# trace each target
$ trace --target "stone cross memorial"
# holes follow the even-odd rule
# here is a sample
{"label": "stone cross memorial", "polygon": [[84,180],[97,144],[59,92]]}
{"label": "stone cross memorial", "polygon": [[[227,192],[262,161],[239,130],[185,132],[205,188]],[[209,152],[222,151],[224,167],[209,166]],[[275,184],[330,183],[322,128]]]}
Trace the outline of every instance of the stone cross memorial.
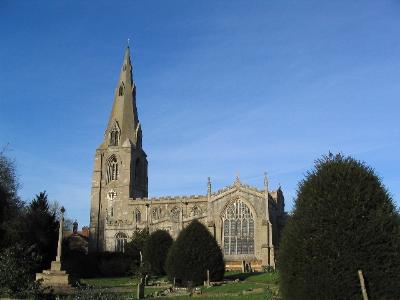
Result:
{"label": "stone cross memorial", "polygon": [[65,287],[69,286],[70,282],[69,276],[66,272],[61,270],[61,257],[62,245],[63,223],[63,218],[65,210],[63,206],[61,209],[61,216],[59,224],[59,230],[58,241],[56,261],[52,261],[50,270],[45,270],[41,273],[36,273],[36,280],[41,282],[42,285],[48,287]]}

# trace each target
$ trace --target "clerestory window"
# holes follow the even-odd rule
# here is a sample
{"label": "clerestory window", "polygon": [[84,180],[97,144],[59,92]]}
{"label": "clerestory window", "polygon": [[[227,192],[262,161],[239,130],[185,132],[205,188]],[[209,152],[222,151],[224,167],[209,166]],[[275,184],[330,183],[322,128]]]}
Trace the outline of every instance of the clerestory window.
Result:
{"label": "clerestory window", "polygon": [[136,224],[139,224],[141,221],[141,213],[139,209],[135,209],[134,213],[134,217]]}
{"label": "clerestory window", "polygon": [[176,206],[172,208],[170,212],[171,220],[174,222],[179,222],[180,220],[180,209]]}
{"label": "clerestory window", "polygon": [[254,219],[250,209],[245,203],[240,200],[236,200],[227,207],[223,217],[223,247],[225,255],[254,254]]}

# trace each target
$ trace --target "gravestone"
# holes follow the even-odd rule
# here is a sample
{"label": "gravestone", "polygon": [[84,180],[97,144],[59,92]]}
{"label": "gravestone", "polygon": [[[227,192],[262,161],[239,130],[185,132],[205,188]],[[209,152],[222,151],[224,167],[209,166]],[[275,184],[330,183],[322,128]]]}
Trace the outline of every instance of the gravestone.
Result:
{"label": "gravestone", "polygon": [[138,282],[137,291],[137,299],[143,299],[144,297],[144,282],[143,278],[141,278],[139,284]]}
{"label": "gravestone", "polygon": [[206,274],[207,278],[205,282],[204,280],[204,286],[209,287],[210,287],[210,273],[208,269],[207,270]]}

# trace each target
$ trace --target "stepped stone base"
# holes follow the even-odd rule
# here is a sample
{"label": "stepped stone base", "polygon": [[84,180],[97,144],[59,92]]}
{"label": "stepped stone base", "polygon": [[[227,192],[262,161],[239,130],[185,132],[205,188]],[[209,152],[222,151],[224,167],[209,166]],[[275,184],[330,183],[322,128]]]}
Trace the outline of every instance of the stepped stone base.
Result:
{"label": "stepped stone base", "polygon": [[51,264],[51,269],[49,270],[45,270],[44,269],[42,273],[36,273],[36,281],[41,280],[41,284],[46,287],[56,287],[69,286],[71,282],[69,276],[66,272],[61,270],[61,262],[57,261],[53,261]]}

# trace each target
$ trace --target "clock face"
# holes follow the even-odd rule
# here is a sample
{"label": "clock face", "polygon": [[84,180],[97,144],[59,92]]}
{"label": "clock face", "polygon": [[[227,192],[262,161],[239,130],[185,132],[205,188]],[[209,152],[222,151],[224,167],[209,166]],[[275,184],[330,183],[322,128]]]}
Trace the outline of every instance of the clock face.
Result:
{"label": "clock face", "polygon": [[113,190],[110,190],[107,194],[108,201],[109,200],[114,200],[116,198],[117,194],[117,192],[112,189]]}

